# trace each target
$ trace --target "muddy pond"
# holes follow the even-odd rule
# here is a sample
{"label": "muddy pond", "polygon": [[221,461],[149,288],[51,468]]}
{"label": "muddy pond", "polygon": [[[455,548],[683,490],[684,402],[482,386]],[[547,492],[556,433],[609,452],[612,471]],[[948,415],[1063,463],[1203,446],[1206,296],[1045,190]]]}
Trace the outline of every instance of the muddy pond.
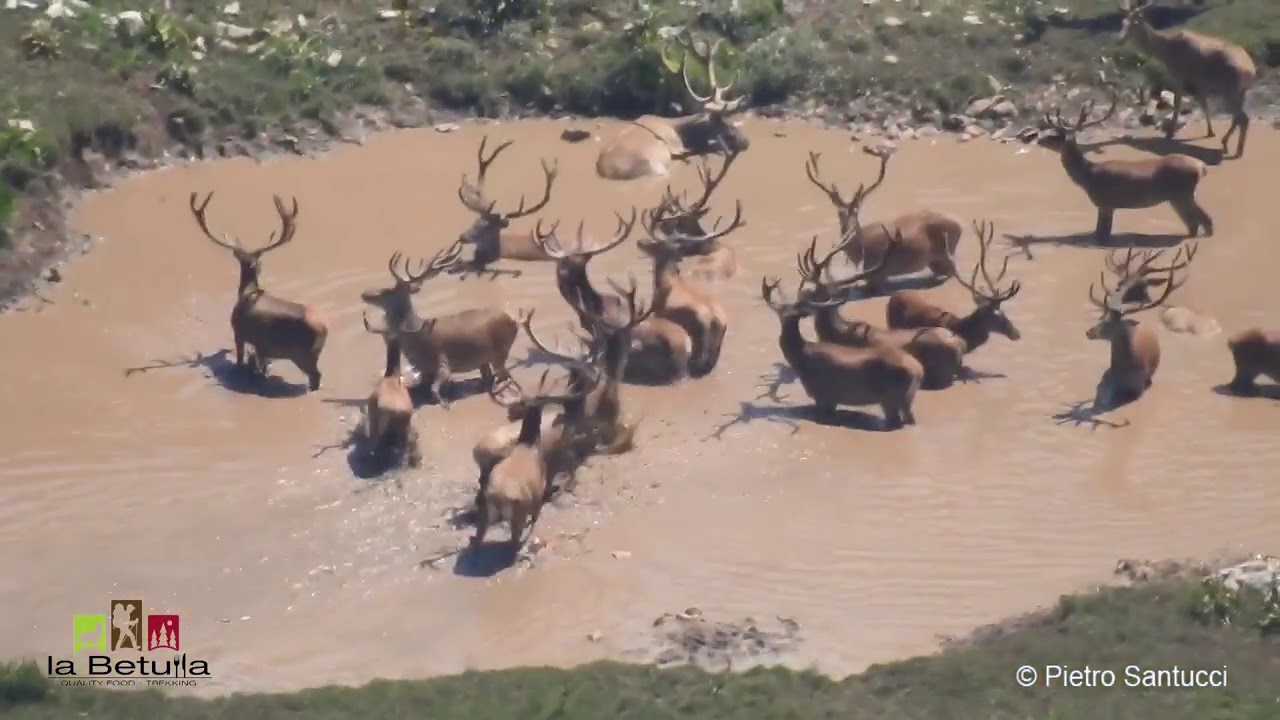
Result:
{"label": "muddy pond", "polygon": [[[731,320],[723,356],[714,375],[672,387],[627,387],[627,412],[642,419],[633,453],[593,461],[581,474],[577,495],[544,511],[536,533],[547,545],[530,565],[477,579],[418,562],[469,537],[448,520],[475,492],[472,444],[505,417],[483,394],[416,413],[425,464],[394,485],[355,478],[343,450],[319,451],[344,437],[383,366],[382,341],[362,328],[360,291],[388,283],[387,258],[397,250],[424,257],[452,242],[473,219],[455,195],[461,172],[473,173],[480,135],[516,142],[491,169],[488,189],[503,206],[540,191],[539,157],[558,157],[561,173],[545,216],[607,236],[615,212],[653,203],[665,181],[603,182],[593,174],[597,143],[560,141],[566,122],[538,122],[388,133],[315,159],[230,160],[157,171],[88,197],[74,214],[75,227],[107,239],[67,265],[40,310],[0,315],[0,398],[10,420],[0,438],[0,645],[10,657],[68,655],[71,615],[104,612],[110,598],[141,598],[148,611],[181,615],[183,650],[208,661],[215,677],[201,692],[289,688],[532,664],[564,665],[624,654],[646,643],[655,617],[693,605],[712,617],[794,618],[807,637],[784,661],[844,676],[872,663],[935,650],[940,635],[959,634],[1108,579],[1116,558],[1183,556],[1280,545],[1280,497],[1271,468],[1280,460],[1280,401],[1227,397],[1212,390],[1232,377],[1225,335],[1247,325],[1275,325],[1273,178],[1280,134],[1254,128],[1247,158],[1211,167],[1198,196],[1217,224],[1216,236],[1202,240],[1187,283],[1170,301],[1217,317],[1223,331],[1202,335],[1159,329],[1165,356],[1150,394],[1112,415],[1130,424],[1118,429],[1056,417],[1093,394],[1108,348],[1083,336],[1098,314],[1086,297],[1106,253],[1086,243],[1095,212],[1048,151],[1034,146],[938,138],[903,143],[864,213],[877,219],[925,205],[953,215],[966,226],[959,261],[974,262],[972,220],[989,220],[1023,290],[1006,308],[1023,335],[1017,343],[997,336],[968,361],[991,378],[917,396],[915,427],[887,434],[816,424],[784,409],[809,404],[797,382],[779,386],[780,401],[761,396],[781,364],[777,320],[759,298],[761,275],[779,275],[793,288],[795,257],[814,235],[835,238],[835,212],[803,175],[806,151],[822,150],[824,171],[847,191],[873,178],[877,164],[843,133],[796,122],[750,122],[751,149],[739,158],[713,203],[720,214],[741,198],[747,226],[730,236],[742,269],[718,289]],[[188,211],[188,193],[211,190],[211,224],[256,245],[277,225],[271,194],[298,197],[298,239],[264,259],[263,284],[278,295],[318,305],[331,317],[320,392],[298,396],[304,377],[285,362],[273,364],[275,398],[225,386],[236,263],[201,236]],[[414,299],[424,314],[440,314],[486,303],[537,310],[537,328],[553,336],[572,316],[555,289],[551,264],[526,264],[521,278],[431,280]],[[1180,237],[1183,227],[1169,208],[1116,213],[1115,233]],[[649,281],[648,263],[631,243],[592,262],[593,277]],[[845,314],[883,323],[884,297],[848,305]],[[930,292],[967,310],[969,295],[952,281]],[[678,165],[671,180],[690,188],[695,168]],[[126,377],[125,367],[172,365]],[[1104,156],[1137,156],[1116,144]]]}

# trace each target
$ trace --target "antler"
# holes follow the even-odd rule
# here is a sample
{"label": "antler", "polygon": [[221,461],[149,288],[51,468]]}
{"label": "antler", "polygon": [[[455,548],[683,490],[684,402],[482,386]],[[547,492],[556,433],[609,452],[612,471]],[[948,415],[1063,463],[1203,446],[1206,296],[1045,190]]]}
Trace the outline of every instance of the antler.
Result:
{"label": "antler", "polygon": [[538,212],[549,203],[553,184],[558,175],[558,160],[549,165],[545,159],[540,161],[545,178],[544,193],[542,199],[532,207],[526,208],[526,195],[521,195],[517,209],[507,213],[495,213],[496,201],[488,201],[485,197],[483,189],[488,169],[500,154],[513,144],[512,140],[504,141],[486,158],[484,153],[488,138],[487,134],[482,140],[477,153],[478,171],[476,183],[471,183],[467,175],[463,174],[458,191],[458,197],[466,208],[479,215],[504,219],[508,221],[518,219]]}
{"label": "antler", "polygon": [[891,153],[876,153],[864,147],[864,152],[877,156],[880,161],[877,177],[869,187],[861,183],[849,201],[844,200],[837,185],[825,183],[821,178],[820,161],[821,153],[810,151],[806,163],[806,174],[811,183],[824,192],[837,211],[842,225],[841,229],[842,235],[848,234],[857,227],[858,214],[866,198],[881,186],[885,178]]}
{"label": "antler", "polygon": [[[523,390],[510,371],[508,367],[500,379],[491,384],[488,392],[491,400],[503,407],[508,408],[522,401],[524,397]],[[546,373],[542,376],[545,380]]]}
{"label": "antler", "polygon": [[[675,38],[676,44],[684,51],[680,63],[680,75],[691,98],[697,102],[703,111],[731,113],[739,109],[748,98],[744,95],[732,100],[726,100],[724,96],[733,86],[733,80],[722,86],[718,83],[715,65],[715,55],[725,40],[719,38],[705,51],[699,48],[691,33],[686,29]],[[706,66],[708,83],[712,91],[711,95],[701,96],[694,90],[688,72],[688,62],[691,56],[702,62]]]}
{"label": "antler", "polygon": [[[388,269],[393,278],[399,282],[411,285],[417,285],[439,274],[458,262],[462,251],[462,243],[460,239],[448,247],[434,254],[429,261],[418,263],[419,272],[410,271],[410,260],[399,251],[394,252],[389,260]],[[401,275],[397,268],[403,262],[405,275]]]}
{"label": "antler", "polygon": [[820,261],[816,259],[816,246],[819,238],[815,235],[806,251],[797,256],[797,269],[803,282],[807,282],[819,285],[823,284],[822,277],[829,265],[839,253],[852,243],[853,237],[847,237],[835,245]]}
{"label": "antler", "polygon": [[[1198,244],[1192,243],[1178,249],[1170,265],[1152,267],[1152,263],[1164,254],[1165,250],[1139,253],[1138,257],[1140,261],[1137,268],[1132,268],[1131,262],[1135,259],[1132,246],[1128,250],[1124,264],[1117,266],[1110,257],[1105,265],[1119,276],[1119,282],[1114,292],[1104,297],[1101,305],[1103,309],[1118,312],[1126,316],[1159,306],[1165,302],[1174,290],[1182,286],[1190,276],[1185,272],[1180,281],[1175,281],[1176,272],[1187,268],[1198,251]],[[1122,309],[1123,301],[1135,284],[1147,281],[1148,277],[1157,274],[1165,274],[1164,287],[1160,295],[1154,299],[1141,300],[1134,303],[1132,307]],[[1093,288],[1091,284],[1090,297],[1097,304],[1093,296]],[[1112,303],[1113,298],[1117,301]]]}
{"label": "antler", "polygon": [[790,305],[783,302],[775,302],[774,297],[774,293],[778,291],[781,283],[781,279],[772,279],[765,275],[762,279],[761,289],[762,297],[771,310],[778,314],[783,314],[789,309]]}
{"label": "antler", "polygon": [[1078,133],[1086,128],[1100,125],[1108,120],[1113,116],[1118,104],[1118,90],[1114,83],[1106,83],[1110,93],[1110,104],[1106,112],[1099,118],[1088,120],[1089,116],[1094,111],[1095,101],[1091,100],[1084,102],[1081,107],[1077,119],[1070,125],[1063,119],[1061,109],[1055,107],[1051,116],[1048,112],[1044,116],[1044,120],[1047,125],[1067,135]]}
{"label": "antler", "polygon": [[629,284],[626,290],[612,279],[607,280],[609,285],[626,306],[628,311],[628,320],[624,325],[620,326],[613,324],[603,317],[595,317],[595,321],[614,331],[626,331],[634,328],[652,316],[656,308],[651,305],[646,307],[643,303],[638,302],[636,298],[637,290],[637,282],[634,275],[628,275]]}
{"label": "antler", "polygon": [[224,235],[223,240],[216,237],[210,230],[207,224],[206,209],[214,194],[211,190],[205,197],[203,201],[198,203],[198,193],[192,191],[189,200],[190,207],[199,227],[207,239],[219,246],[234,252],[242,250],[238,241]]}
{"label": "antler", "polygon": [[[743,206],[741,200],[736,200],[735,205],[735,213],[732,220],[725,227],[721,228],[723,218],[718,218],[709,231],[699,235],[683,232],[669,226],[669,216],[646,224],[646,229],[657,239],[674,246],[687,245],[706,245],[722,238],[746,224],[742,218]],[[660,217],[665,210],[661,207],[652,211],[652,216]]]}
{"label": "antler", "polygon": [[549,230],[544,231],[541,218],[534,229],[534,240],[548,256],[556,259],[579,258],[585,260],[608,251],[625,242],[632,232],[638,217],[638,210],[633,206],[630,219],[625,218],[619,213],[615,211],[618,222],[614,237],[605,243],[590,247],[584,235],[584,221],[580,221],[576,233],[576,248],[572,251],[565,250],[556,234],[560,221],[552,223]]}
{"label": "antler", "polygon": [[299,210],[296,197],[291,199],[292,205],[291,210],[286,210],[283,200],[277,195],[273,195],[274,204],[281,221],[281,227],[278,240],[274,230],[269,237],[267,245],[255,251],[254,255],[262,255],[291,241],[296,233],[296,220]]}
{"label": "antler", "polygon": [[588,363],[590,355],[589,351],[579,356],[573,356],[565,354],[558,349],[553,350],[540,340],[533,331],[531,322],[534,316],[535,310],[530,310],[521,314],[520,324],[533,345],[545,354],[553,357],[567,364],[573,365],[584,366]]}
{"label": "antler", "polygon": [[[264,247],[251,251],[252,255],[260,256],[291,241],[296,233],[296,220],[299,210],[296,198],[292,198],[292,208],[288,211],[279,195],[273,195],[274,204],[281,221],[281,227],[278,234],[275,230],[268,236],[268,242]],[[189,206],[202,232],[209,240],[226,249],[236,252],[246,252],[238,240],[225,235],[220,239],[213,234],[207,223],[206,210],[215,192],[211,190],[202,201],[198,201],[198,193],[192,192],[189,197]]]}
{"label": "antler", "polygon": [[686,204],[687,193],[681,193],[678,197],[673,193],[670,184],[666,187],[662,201],[671,209],[667,219],[669,221],[687,217],[701,218],[709,209],[707,205],[712,195],[727,175],[730,166],[741,153],[740,149],[734,148],[723,153],[724,160],[718,172],[712,174],[710,157],[703,157],[696,167],[702,190],[701,196],[691,204]]}
{"label": "antler", "polygon": [[[1010,299],[1021,291],[1020,281],[1014,280],[1006,290],[999,290],[999,282],[1007,275],[1009,256],[1005,257],[999,272],[993,279],[987,267],[988,252],[994,239],[994,223],[984,221],[973,223],[979,247],[979,257],[969,280],[965,281],[958,272],[954,274],[956,281],[973,295],[975,301],[990,304],[1000,304]],[[946,250],[953,267],[958,267],[952,248]],[[980,273],[986,289],[980,289],[976,286]]]}

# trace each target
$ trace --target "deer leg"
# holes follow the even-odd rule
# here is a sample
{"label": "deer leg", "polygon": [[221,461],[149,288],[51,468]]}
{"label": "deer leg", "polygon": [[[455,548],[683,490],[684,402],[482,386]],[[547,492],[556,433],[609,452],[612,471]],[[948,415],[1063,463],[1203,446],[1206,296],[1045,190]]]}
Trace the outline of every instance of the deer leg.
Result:
{"label": "deer leg", "polygon": [[1233,102],[1232,124],[1222,139],[1223,152],[1225,153],[1230,139],[1238,129],[1240,134],[1234,158],[1242,158],[1250,119],[1243,106],[1243,98]]}
{"label": "deer leg", "polygon": [[1170,203],[1177,214],[1187,228],[1188,237],[1196,237],[1203,226],[1209,236],[1213,234],[1213,224],[1211,219],[1192,197],[1188,197]]}
{"label": "deer leg", "polygon": [[433,396],[442,408],[449,409],[450,403],[445,397],[443,391],[443,385],[450,379],[450,371],[447,360],[442,356],[437,364],[436,371],[433,378],[431,378],[429,386]]}
{"label": "deer leg", "polygon": [[1256,379],[1256,374],[1252,373],[1247,368],[1238,365],[1235,374],[1228,387],[1233,392],[1240,395],[1251,395],[1257,392]]}
{"label": "deer leg", "polygon": [[523,543],[523,536],[526,525],[526,510],[522,507],[513,507],[509,521],[510,531],[510,544],[517,552]]}
{"label": "deer leg", "polygon": [[1202,94],[1197,94],[1195,98],[1200,107],[1203,114],[1206,125],[1206,137],[1214,137],[1215,135],[1212,124],[1212,115],[1210,107],[1207,101],[1207,97]]}
{"label": "deer leg", "polygon": [[1096,242],[1103,244],[1110,243],[1112,234],[1114,209],[1105,208],[1098,208],[1097,213],[1097,217],[1094,234]]}
{"label": "deer leg", "polygon": [[1166,121],[1165,134],[1166,139],[1172,139],[1176,133],[1181,112],[1182,96],[1181,92],[1175,92],[1174,97],[1172,110]]}
{"label": "deer leg", "polygon": [[479,547],[483,542],[491,521],[488,503],[484,496],[483,489],[477,493],[476,500],[476,526],[475,533],[470,541],[471,548]]}
{"label": "deer leg", "polygon": [[318,368],[318,358],[308,356],[300,359],[294,359],[292,362],[300,371],[307,375],[309,383],[308,384],[310,391],[315,391],[320,388],[321,374]]}

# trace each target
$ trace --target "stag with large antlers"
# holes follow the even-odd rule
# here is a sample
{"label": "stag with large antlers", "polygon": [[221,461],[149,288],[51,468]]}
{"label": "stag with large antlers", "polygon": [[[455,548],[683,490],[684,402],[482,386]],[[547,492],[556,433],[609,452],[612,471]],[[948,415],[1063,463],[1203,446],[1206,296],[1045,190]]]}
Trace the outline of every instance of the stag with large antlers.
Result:
{"label": "stag with large antlers", "polygon": [[[715,58],[724,41],[718,40],[708,48],[696,41],[686,30],[675,39],[682,54],[677,73],[690,102],[685,108],[695,110],[692,114],[674,118],[645,115],[627,124],[615,138],[602,147],[595,166],[599,177],[611,180],[630,180],[648,176],[667,176],[671,162],[718,152],[740,152],[748,149],[749,142],[743,130],[729,119],[744,108],[747,98],[743,96],[730,100],[724,97],[734,83],[719,84]],[[697,60],[704,64],[711,92],[704,97],[693,89],[689,76],[689,60]],[[668,57],[664,47],[664,60]]]}
{"label": "stag with large antlers", "polygon": [[[822,179],[819,153],[810,152],[806,166],[806,174],[810,182],[826,195],[836,211],[842,237],[854,239],[845,246],[848,257],[854,264],[877,269],[863,280],[869,292],[879,294],[890,277],[920,272],[926,268],[943,281],[955,272],[952,255],[962,235],[962,228],[957,221],[937,211],[922,209],[907,212],[886,223],[874,223],[867,229],[861,221],[861,211],[867,197],[883,184],[891,154],[887,150],[864,148],[864,152],[878,157],[880,165],[877,177],[870,186],[861,183],[847,201],[837,186]],[[900,236],[902,241],[894,243],[893,239]],[[894,251],[888,251],[892,243]]]}
{"label": "stag with large antlers", "polygon": [[[998,273],[993,278],[987,266],[988,256],[995,232],[994,223],[974,223],[979,249],[979,258],[968,281],[956,273],[956,281],[971,294],[975,306],[967,315],[959,316],[940,308],[928,299],[928,293],[916,290],[899,290],[890,295],[886,308],[886,322],[889,328],[900,329],[936,327],[949,329],[964,341],[967,353],[972,352],[986,343],[993,332],[1015,341],[1020,339],[1020,332],[1004,312],[1003,305],[1019,293],[1021,288],[1020,281],[1012,281],[1007,288],[1001,289],[1000,284],[1007,273],[1009,257],[1005,257]],[[979,274],[984,285],[979,285]]]}
{"label": "stag with large antlers", "polygon": [[236,301],[230,319],[235,347],[237,367],[246,368],[246,345],[252,350],[252,367],[264,377],[272,359],[286,359],[307,375],[310,391],[320,389],[321,377],[318,362],[328,334],[328,322],[317,308],[281,299],[262,289],[260,285],[261,258],[265,254],[290,242],[295,237],[298,208],[296,198],[288,210],[280,196],[274,196],[274,203],[281,222],[280,233],[272,232],[266,245],[256,250],[246,250],[237,238],[226,236],[219,238],[208,227],[206,209],[214,194],[209,192],[201,202],[193,191],[189,199],[191,211],[200,229],[208,240],[232,253],[239,265],[239,282]]}
{"label": "stag with large antlers", "polygon": [[519,270],[494,270],[489,266],[500,259],[524,261],[545,261],[553,259],[546,255],[532,230],[517,231],[510,227],[511,221],[532,215],[543,209],[550,201],[552,188],[558,173],[557,163],[548,164],[545,159],[541,162],[545,183],[541,200],[526,209],[526,198],[522,195],[515,210],[506,213],[495,211],[496,201],[488,199],[484,191],[487,172],[492,164],[502,152],[512,145],[513,141],[509,140],[500,144],[486,157],[485,153],[488,137],[482,139],[477,153],[478,173],[474,185],[464,173],[457,195],[465,207],[477,216],[472,226],[458,237],[461,243],[473,246],[473,255],[467,269],[473,272],[503,273],[519,277]]}
{"label": "stag with large antlers", "polygon": [[[388,269],[394,281],[390,287],[366,290],[360,295],[363,301],[384,311],[388,327],[398,327],[404,357],[420,372],[420,384],[430,388],[435,398],[446,408],[450,403],[441,395],[441,386],[454,375],[479,370],[486,385],[492,387],[498,375],[505,370],[506,362],[519,329],[518,322],[501,308],[489,307],[469,309],[441,317],[422,318],[413,306],[411,296],[419,292],[425,281],[445,271],[458,262],[462,243],[458,241],[448,248],[437,253],[416,272],[409,270],[409,260],[397,252],[390,257]],[[404,274],[397,268],[403,258]]]}
{"label": "stag with large antlers", "polygon": [[1259,375],[1265,376],[1276,383],[1280,383],[1280,331],[1269,331],[1254,327],[1237,332],[1228,339],[1228,348],[1233,358],[1235,372],[1229,386],[1232,391],[1241,395],[1250,395],[1257,392],[1256,380]]}
{"label": "stag with large antlers", "polygon": [[[798,257],[797,265],[801,278],[800,298],[814,308],[814,327],[819,341],[855,347],[869,347],[875,345],[889,345],[906,351],[922,364],[925,374],[922,386],[926,389],[941,389],[949,386],[964,373],[963,358],[967,345],[952,331],[939,327],[916,329],[884,329],[861,320],[850,320],[839,314],[839,309],[848,299],[847,291],[875,272],[876,268],[865,269],[852,277],[833,282],[823,278],[830,263],[852,238],[847,238],[831,250],[820,260],[816,257],[816,236],[805,252]],[[901,235],[895,235],[895,242],[900,242]]]}
{"label": "stag with large antlers", "polygon": [[[695,238],[710,235],[701,223],[710,210],[708,203],[713,193],[724,179],[733,162],[741,152],[735,150],[724,154],[724,159],[718,172],[712,172],[710,160],[703,158],[698,164],[697,171],[702,190],[698,198],[689,203],[686,193],[676,195],[668,185],[662,201],[666,208],[662,214],[661,229],[669,233],[681,233]],[[726,280],[733,277],[737,270],[736,255],[732,247],[720,240],[721,236],[706,242],[688,248],[689,253],[680,263],[681,273],[687,277],[709,281]]]}
{"label": "stag with large antlers", "polygon": [[1185,30],[1157,30],[1148,23],[1144,14],[1150,0],[1120,0],[1119,4],[1124,17],[1120,34],[1122,40],[1130,40],[1141,50],[1161,63],[1175,81],[1173,108],[1166,126],[1166,137],[1171,139],[1176,133],[1184,94],[1194,96],[1204,115],[1208,137],[1215,137],[1208,101],[1210,97],[1221,97],[1225,102],[1227,111],[1232,115],[1232,124],[1221,141],[1224,154],[1233,134],[1240,131],[1235,158],[1243,155],[1250,118],[1245,108],[1246,95],[1256,81],[1257,73],[1255,62],[1244,48],[1223,39]]}
{"label": "stag with large antlers", "polygon": [[776,301],[773,296],[781,282],[764,278],[762,282],[762,297],[779,318],[781,325],[779,344],[785,358],[820,413],[832,414],[838,406],[858,406],[878,405],[882,408],[886,427],[895,428],[916,423],[912,409],[915,396],[923,383],[924,369],[920,362],[903,350],[888,344],[876,344],[858,348],[829,342],[812,342],[804,338],[800,328],[800,319],[813,313],[813,305],[800,299],[791,303]]}
{"label": "stag with large antlers", "polygon": [[[1153,264],[1165,251],[1135,253],[1132,246],[1127,250],[1123,260],[1117,260],[1114,250],[1105,267],[1117,276],[1116,286],[1108,289],[1105,271],[1100,279],[1101,289],[1091,284],[1089,290],[1089,299],[1102,313],[1100,320],[1085,333],[1089,340],[1106,340],[1110,345],[1110,363],[1099,387],[1110,391],[1110,398],[1102,397],[1097,404],[1109,407],[1137,400],[1151,385],[1161,357],[1157,332],[1152,326],[1131,318],[1137,313],[1162,305],[1187,279],[1185,272],[1180,280],[1175,279],[1175,271],[1188,267],[1198,248],[1194,244],[1178,250],[1173,262],[1161,269],[1154,268]],[[1124,303],[1123,298],[1131,296],[1134,283],[1147,283],[1152,275],[1162,270],[1168,275],[1159,294],[1155,298],[1133,303]]]}
{"label": "stag with large antlers", "polygon": [[1083,104],[1076,120],[1068,125],[1059,109],[1044,117],[1044,122],[1050,129],[1038,138],[1041,145],[1059,154],[1062,165],[1071,181],[1083,191],[1098,211],[1094,234],[1096,242],[1105,243],[1111,240],[1114,211],[1121,209],[1142,209],[1168,203],[1185,225],[1189,236],[1194,237],[1203,229],[1207,237],[1213,234],[1213,220],[1195,198],[1198,185],[1209,170],[1205,163],[1188,155],[1176,154],[1136,160],[1091,160],[1078,144],[1078,133],[1087,128],[1103,124],[1115,113],[1118,91],[1112,85],[1109,109],[1101,116],[1090,120],[1095,104],[1091,101]]}
{"label": "stag with large antlers", "polygon": [[390,326],[379,328],[370,323],[365,313],[362,318],[366,331],[382,336],[386,351],[384,373],[369,396],[366,407],[366,429],[365,436],[370,454],[377,455],[385,450],[397,453],[409,450],[414,438],[412,429],[413,401],[401,378],[401,353],[398,327]]}

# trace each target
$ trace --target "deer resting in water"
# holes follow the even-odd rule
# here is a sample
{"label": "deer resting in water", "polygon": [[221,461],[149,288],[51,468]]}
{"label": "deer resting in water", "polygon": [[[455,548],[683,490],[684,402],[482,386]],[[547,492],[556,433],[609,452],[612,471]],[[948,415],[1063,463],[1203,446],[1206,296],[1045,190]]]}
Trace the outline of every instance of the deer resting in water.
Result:
{"label": "deer resting in water", "polygon": [[1158,60],[1166,69],[1175,82],[1173,107],[1166,129],[1166,137],[1171,139],[1176,133],[1183,95],[1194,96],[1204,114],[1208,137],[1215,137],[1208,98],[1222,97],[1233,122],[1221,142],[1224,154],[1233,134],[1240,130],[1235,157],[1242,158],[1250,119],[1245,108],[1246,94],[1256,81],[1257,73],[1254,61],[1245,49],[1225,40],[1186,30],[1156,30],[1144,18],[1148,0],[1120,0],[1120,7],[1124,15],[1120,39],[1131,41],[1146,54]]}
{"label": "deer resting in water", "polygon": [[[718,81],[714,58],[723,41],[718,39],[709,49],[700,48],[695,40],[687,32],[675,39],[683,52],[678,73],[695,111],[690,115],[674,118],[645,115],[625,125],[616,137],[603,146],[598,156],[595,170],[602,179],[626,181],[648,176],[667,176],[672,160],[682,161],[717,151],[740,152],[748,149],[749,141],[742,129],[731,122],[730,117],[745,108],[746,95],[727,101],[724,96],[732,87],[733,81],[721,86]],[[688,72],[689,59],[697,59],[705,64],[711,94],[702,97],[693,89]]]}
{"label": "deer resting in water", "polygon": [[[1088,340],[1106,340],[1110,345],[1110,363],[1100,384],[1100,405],[1112,406],[1137,400],[1151,385],[1160,361],[1160,348],[1157,332],[1151,324],[1142,323],[1132,318],[1136,313],[1161,306],[1172,292],[1186,282],[1187,274],[1175,282],[1174,269],[1187,267],[1195,255],[1196,245],[1185,248],[1185,262],[1177,262],[1183,257],[1184,249],[1180,247],[1173,262],[1166,269],[1169,275],[1159,295],[1152,299],[1126,305],[1122,299],[1131,295],[1132,284],[1149,281],[1151,266],[1165,251],[1136,253],[1129,247],[1123,262],[1110,258],[1106,266],[1118,275],[1116,288],[1107,288],[1105,272],[1100,279],[1100,289],[1090,284],[1089,299],[1102,313],[1100,320],[1085,333]],[[1102,398],[1102,389],[1110,389],[1110,398]],[[1132,266],[1137,259],[1138,267]]]}
{"label": "deer resting in water", "polygon": [[1258,328],[1248,328],[1232,335],[1228,340],[1228,346],[1234,361],[1235,373],[1229,387],[1233,392],[1243,395],[1254,394],[1257,390],[1255,380],[1260,375],[1266,376],[1276,383],[1280,383],[1280,332],[1263,330]]}
{"label": "deer resting in water", "polygon": [[1090,160],[1079,146],[1077,136],[1083,129],[1106,122],[1115,112],[1118,92],[1112,87],[1110,106],[1101,118],[1089,120],[1094,107],[1093,101],[1084,103],[1074,124],[1064,122],[1060,110],[1056,110],[1053,116],[1045,115],[1044,122],[1050,129],[1039,137],[1041,145],[1059,154],[1062,165],[1071,181],[1082,190],[1097,209],[1097,219],[1094,233],[1097,243],[1107,243],[1111,240],[1114,211],[1121,209],[1141,209],[1168,203],[1185,225],[1189,236],[1194,237],[1203,229],[1208,237],[1214,233],[1213,220],[1198,202],[1195,196],[1198,185],[1209,170],[1204,162],[1186,155],[1176,154],[1136,160]]}
{"label": "deer resting in water", "polygon": [[384,342],[386,353],[384,374],[370,395],[366,407],[366,437],[370,454],[377,454],[385,448],[407,449],[412,439],[412,418],[414,407],[408,390],[401,379],[401,353],[397,327],[376,328],[370,323],[366,313],[362,318],[367,331],[381,336]]}
{"label": "deer resting in water", "polygon": [[440,317],[422,318],[412,305],[412,295],[418,293],[425,281],[452,267],[458,260],[463,244],[459,241],[439,252],[416,273],[410,270],[408,258],[404,260],[404,276],[396,269],[403,256],[398,252],[391,256],[387,267],[395,283],[389,287],[366,290],[361,295],[362,301],[385,311],[387,326],[398,328],[403,355],[420,373],[419,384],[430,388],[439,403],[447,409],[449,402],[441,395],[441,386],[455,374],[479,371],[486,386],[491,387],[500,373],[505,372],[507,358],[519,330],[518,322],[503,310],[495,307],[475,308]]}
{"label": "deer resting in water", "polygon": [[800,300],[789,304],[775,301],[773,295],[781,282],[763,278],[762,295],[766,303],[777,315],[781,324],[780,347],[785,358],[820,413],[830,414],[840,405],[853,406],[880,405],[883,411],[886,427],[893,428],[915,423],[912,408],[915,396],[923,383],[924,369],[920,362],[906,352],[892,345],[878,344],[857,348],[834,343],[807,341],[800,331],[800,319],[813,311],[812,305]]}
{"label": "deer resting in water", "polygon": [[[719,171],[713,174],[708,160],[704,157],[696,168],[702,188],[701,196],[690,203],[684,193],[678,196],[667,186],[663,199],[666,209],[662,214],[661,230],[670,233],[682,233],[691,237],[708,236],[701,222],[710,210],[708,203],[713,193],[723,180],[733,162],[740,155],[739,150],[724,153],[724,160]],[[732,247],[717,238],[688,248],[689,253],[680,263],[681,274],[692,279],[708,281],[727,280],[736,274],[738,266],[735,253]]]}
{"label": "deer resting in water", "polygon": [[[972,352],[986,343],[993,332],[1014,341],[1020,340],[1020,332],[1004,312],[1003,305],[1019,293],[1022,285],[1015,280],[1003,291],[999,286],[1007,272],[1009,258],[1005,257],[999,273],[992,277],[987,267],[988,253],[994,238],[994,224],[984,222],[974,224],[979,248],[979,257],[968,282],[957,273],[955,281],[971,293],[975,306],[967,315],[958,316],[933,304],[926,293],[915,290],[899,290],[890,295],[886,308],[886,322],[888,327],[896,329],[939,327],[951,330],[965,343],[965,353]],[[979,274],[986,287],[978,287]]]}
{"label": "deer resting in water", "polygon": [[519,270],[493,270],[489,266],[500,259],[524,261],[547,261],[552,259],[544,253],[532,230],[518,231],[510,227],[511,221],[532,215],[543,209],[549,202],[553,185],[558,173],[558,165],[541,162],[545,182],[542,199],[529,208],[525,207],[525,197],[521,196],[516,209],[505,213],[495,211],[496,201],[487,200],[484,191],[486,176],[490,166],[514,141],[509,140],[499,145],[489,156],[484,156],[488,136],[482,139],[477,153],[478,171],[476,183],[472,184],[464,173],[457,195],[465,207],[477,216],[472,226],[458,237],[461,243],[473,246],[473,256],[467,269],[473,272],[504,273],[519,277]]}
{"label": "deer resting in water", "polygon": [[[915,210],[899,216],[887,223],[876,223],[866,229],[861,222],[860,214],[866,198],[883,184],[891,154],[885,151],[875,151],[864,148],[864,152],[879,157],[880,165],[877,177],[869,187],[862,183],[846,201],[837,186],[823,181],[820,168],[820,153],[810,152],[805,171],[810,182],[825,193],[836,211],[842,237],[852,237],[845,250],[850,262],[876,269],[863,280],[870,293],[879,294],[890,277],[918,272],[927,268],[937,277],[943,280],[955,273],[952,256],[963,232],[960,224],[944,214],[930,210]],[[892,242],[896,236],[902,236],[899,242]]]}
{"label": "deer resting in water", "polygon": [[200,229],[208,240],[232,253],[239,265],[239,282],[236,301],[230,319],[235,346],[237,367],[244,369],[246,345],[252,350],[253,366],[260,375],[266,376],[270,360],[286,359],[307,375],[310,391],[320,389],[321,377],[318,361],[328,335],[328,322],[317,308],[281,299],[262,289],[260,285],[261,258],[265,254],[290,242],[296,233],[296,219],[299,209],[295,198],[288,211],[279,195],[272,198],[281,221],[279,237],[273,230],[266,245],[254,251],[245,250],[238,239],[225,236],[219,240],[209,229],[205,213],[214,193],[210,191],[200,203],[196,192],[190,194],[190,208]]}
{"label": "deer resting in water", "polygon": [[816,257],[816,236],[806,251],[798,257],[797,264],[801,279],[800,298],[814,308],[813,322],[819,341],[855,347],[868,347],[876,345],[888,345],[905,350],[922,364],[925,374],[922,386],[926,389],[941,389],[949,386],[964,373],[963,359],[967,344],[950,330],[939,327],[916,329],[884,329],[859,320],[849,320],[840,315],[839,308],[849,299],[844,293],[877,269],[872,267],[837,283],[825,281],[823,275],[832,259],[844,249],[844,243],[838,244],[819,261]]}

